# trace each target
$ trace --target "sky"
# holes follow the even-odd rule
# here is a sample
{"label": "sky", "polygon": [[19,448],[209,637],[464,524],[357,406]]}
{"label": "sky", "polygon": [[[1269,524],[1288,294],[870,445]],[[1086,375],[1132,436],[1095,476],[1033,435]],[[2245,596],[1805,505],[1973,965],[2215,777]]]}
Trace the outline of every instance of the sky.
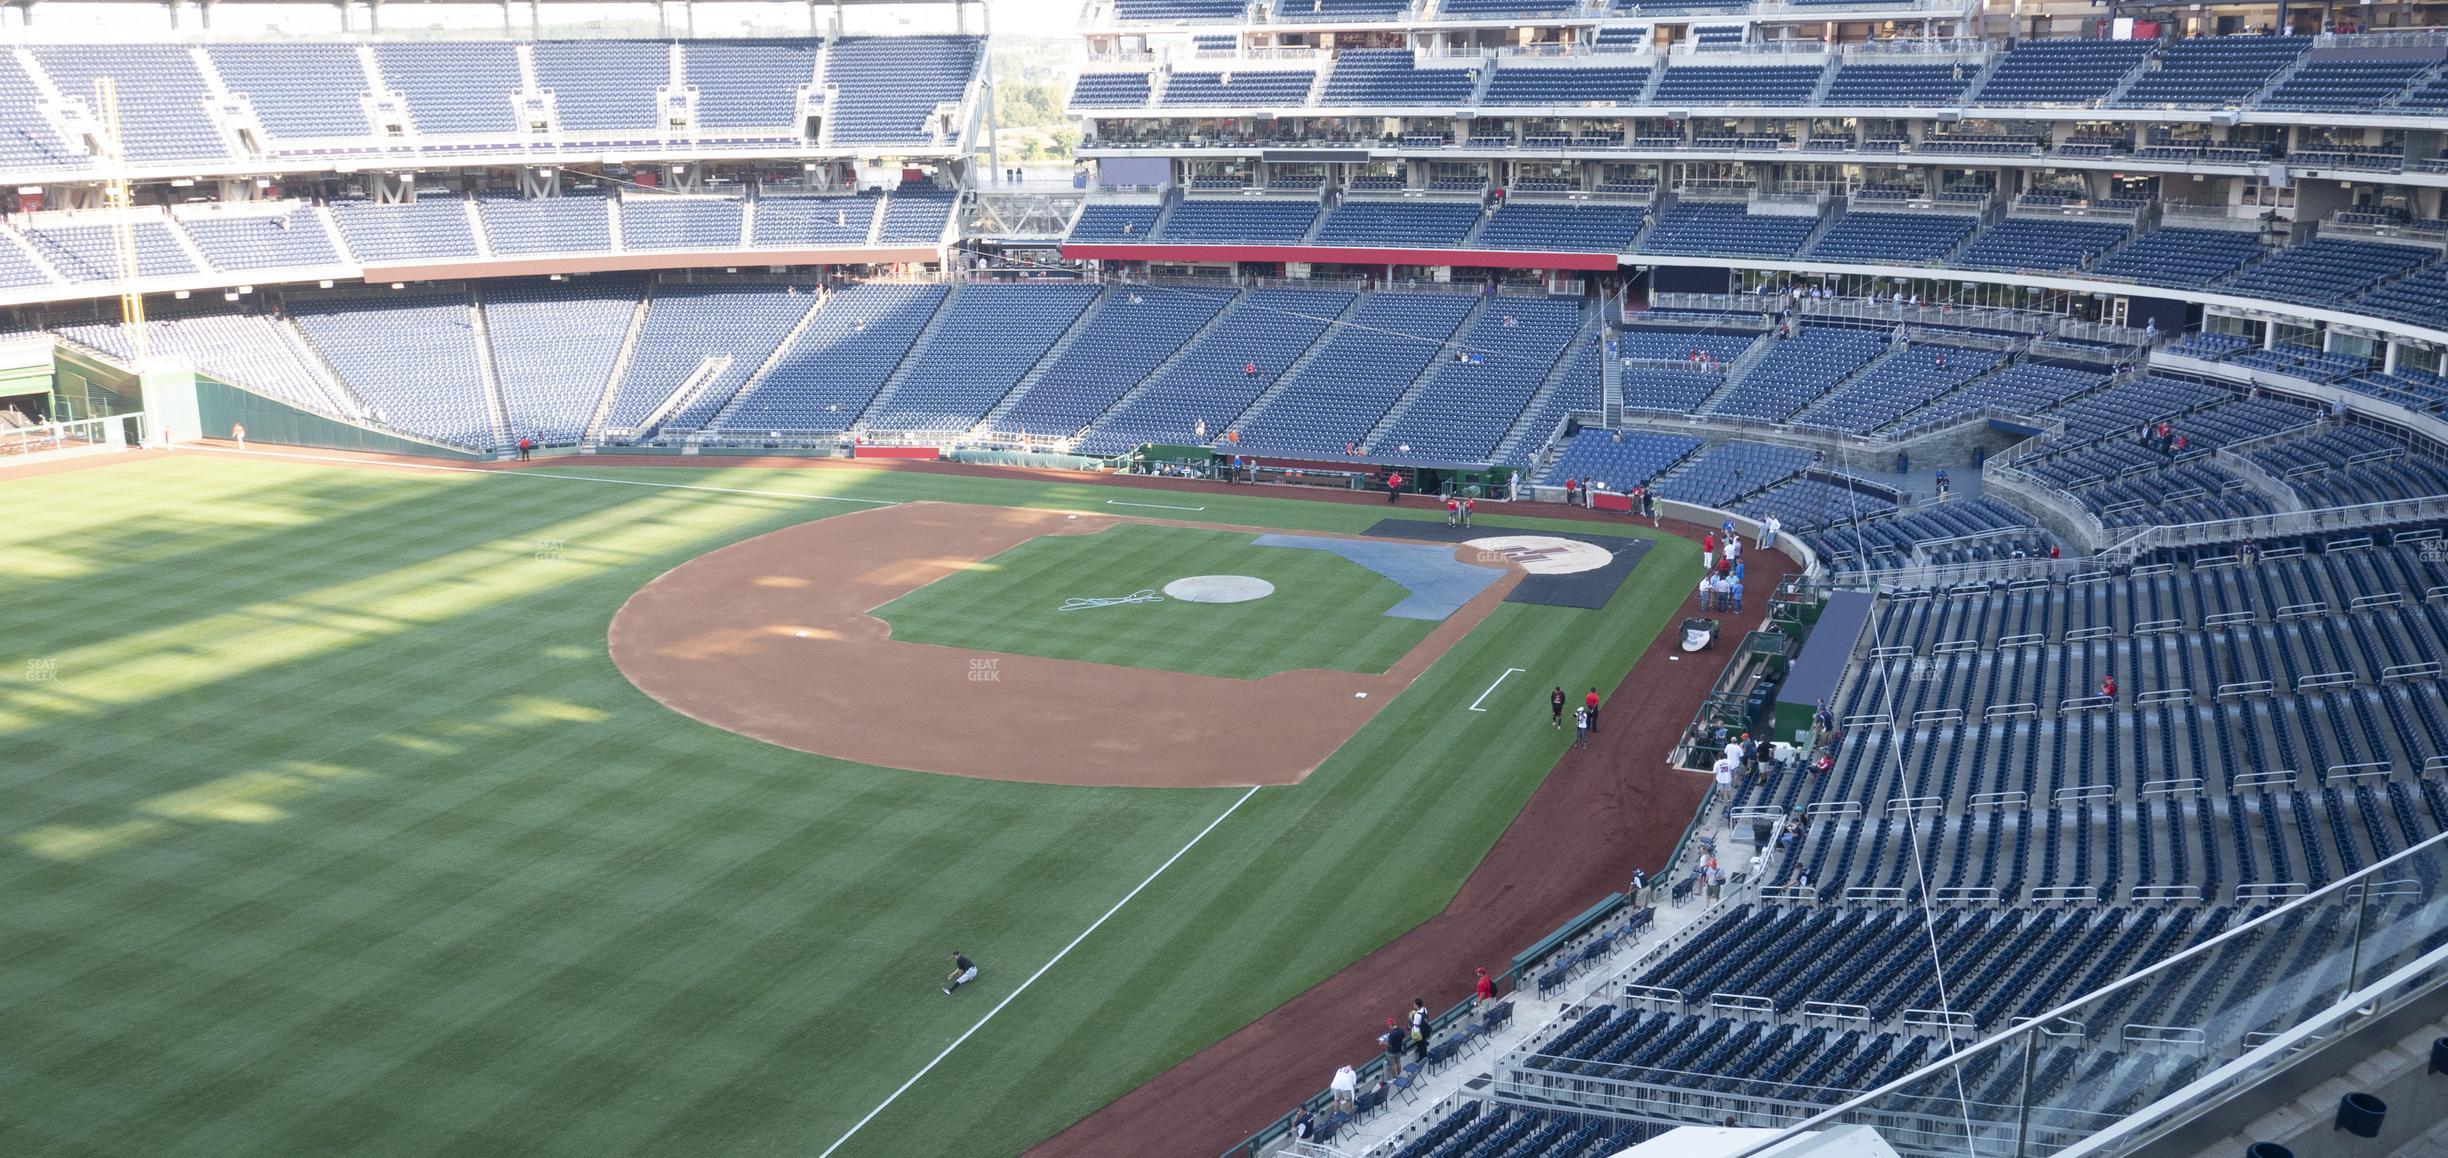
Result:
{"label": "sky", "polygon": [[[14,11],[0,18],[0,34],[10,39],[134,39],[169,33],[166,14],[158,6],[131,4],[80,4],[72,0],[50,0],[36,6],[33,27],[28,31]],[[234,37],[280,32],[292,35],[338,34],[341,30],[337,9],[327,4],[250,4],[242,0],[223,0],[214,7],[213,32]],[[392,3],[383,8],[385,31],[447,27],[479,33],[502,29],[502,10],[496,2],[460,4]],[[804,28],[808,13],[804,3],[778,2],[698,4],[696,33],[705,36],[731,34],[758,22],[767,27]],[[988,0],[997,32],[1066,33],[1076,26],[1081,0]],[[852,33],[950,31],[948,5],[851,6],[847,11]],[[656,10],[653,3],[547,4],[546,18],[577,22],[610,18],[653,24]],[[193,33],[199,23],[192,3],[180,15],[181,30]],[[513,20],[522,34],[527,26],[525,0],[513,0]],[[682,28],[682,8],[674,3],[667,10],[675,34]],[[363,5],[359,4],[355,27],[363,31]],[[829,20],[829,4],[819,14]]]}

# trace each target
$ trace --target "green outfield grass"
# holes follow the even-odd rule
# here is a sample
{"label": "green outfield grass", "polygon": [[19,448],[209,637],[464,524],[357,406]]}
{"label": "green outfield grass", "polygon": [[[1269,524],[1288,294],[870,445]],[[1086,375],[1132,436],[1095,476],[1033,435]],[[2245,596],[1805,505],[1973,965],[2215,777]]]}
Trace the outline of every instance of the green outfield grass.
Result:
{"label": "green outfield grass", "polygon": [[[1680,605],[1697,548],[1669,538],[1604,613],[1504,604],[1303,785],[1260,790],[1218,824],[1243,792],[1072,789],[972,781],[843,764],[731,736],[668,712],[628,685],[605,655],[605,629],[621,601],[660,572],[724,543],[875,501],[930,499],[1106,511],[1111,488],[895,472],[584,469],[482,475],[346,469],[191,454],[0,483],[0,987],[0,1153],[45,1154],[722,1154],[823,1151],[1210,824],[1207,836],[838,1151],[845,1155],[1013,1154],[1441,909],[1562,750],[1540,697],[1550,684],[1611,686]],[[1202,498],[1217,523],[1357,533],[1386,510],[1235,495]],[[947,999],[934,986],[956,946],[985,966],[976,988]],[[1478,714],[1462,711],[1507,666],[1524,667]]]}
{"label": "green outfield grass", "polygon": [[[894,600],[873,612],[891,624],[897,640],[1243,679],[1308,668],[1381,673],[1434,629],[1434,622],[1382,614],[1407,596],[1403,586],[1328,552],[1253,546],[1253,534],[1124,523],[1089,536],[1042,536]],[[1160,588],[1176,578],[1215,574],[1249,575],[1274,583],[1276,591],[1265,598],[1235,605],[1170,600],[1061,611],[1072,597],[1117,597]]]}

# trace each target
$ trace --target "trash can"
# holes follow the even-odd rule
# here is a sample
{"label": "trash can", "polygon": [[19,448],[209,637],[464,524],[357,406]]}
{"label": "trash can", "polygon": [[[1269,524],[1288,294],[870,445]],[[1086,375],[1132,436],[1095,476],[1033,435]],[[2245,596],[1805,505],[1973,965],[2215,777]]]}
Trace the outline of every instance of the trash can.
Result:
{"label": "trash can", "polygon": [[2344,1130],[2361,1138],[2374,1138],[2379,1134],[2388,1108],[2382,1100],[2367,1092],[2351,1092],[2342,1097],[2335,1128]]}
{"label": "trash can", "polygon": [[2246,1148],[2246,1158],[2294,1158],[2293,1152],[2287,1147],[2274,1142],[2256,1142]]}
{"label": "trash can", "polygon": [[2448,1073],[2448,1035],[2434,1040],[2430,1051],[2429,1073]]}

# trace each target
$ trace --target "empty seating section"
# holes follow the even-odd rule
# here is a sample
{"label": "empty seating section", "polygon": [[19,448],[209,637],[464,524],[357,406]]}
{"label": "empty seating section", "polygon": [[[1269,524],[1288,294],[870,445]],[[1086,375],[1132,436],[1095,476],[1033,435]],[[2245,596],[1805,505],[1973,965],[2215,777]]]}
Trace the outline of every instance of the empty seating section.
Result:
{"label": "empty seating section", "polygon": [[2092,272],[2100,276],[2149,284],[2183,287],[2199,287],[2231,274],[2261,257],[2266,250],[2255,233],[2237,231],[2178,228],[2162,228],[2143,233],[2093,264]]}
{"label": "empty seating section", "polygon": [[2325,238],[2318,238],[2286,248],[2223,283],[2223,290],[2250,296],[2330,306],[2389,278],[2403,274],[2437,257],[2436,251],[2412,247]]}
{"label": "empty seating section", "polygon": [[943,300],[946,288],[938,285],[865,284],[846,287],[833,293],[802,332],[762,378],[745,388],[724,427],[749,432],[769,430],[822,433],[848,431],[902,361]]}
{"label": "empty seating section", "polygon": [[653,132],[659,124],[658,92],[668,84],[672,55],[669,43],[658,41],[597,40],[589,41],[539,41],[531,47],[537,87],[552,94],[555,123],[565,133]]}
{"label": "empty seating section", "polygon": [[879,234],[880,244],[914,244],[935,245],[942,242],[956,200],[952,192],[922,185],[902,185],[887,198]]}
{"label": "empty seating section", "polygon": [[864,245],[868,239],[878,202],[875,197],[766,197],[758,201],[751,227],[751,243],[756,247],[811,248]]}
{"label": "empty seating section", "polygon": [[2434,63],[2428,60],[2360,59],[2349,57],[2323,57],[2317,54],[2257,103],[2259,108],[2296,111],[2342,111],[2375,109],[2397,96]]}
{"label": "empty seating section", "polygon": [[1772,514],[1786,527],[1800,534],[1849,525],[1858,520],[1871,520],[1893,513],[1898,507],[1884,492],[1836,484],[1809,477],[1795,477],[1743,499],[1740,510],[1748,517],[1762,521]]}
{"label": "empty seating section", "polygon": [[2072,270],[2088,268],[2100,256],[2131,234],[2129,225],[2082,219],[2008,218],[1976,238],[1953,263],[1968,268],[2007,270]]}
{"label": "empty seating section", "polygon": [[1072,339],[993,427],[997,432],[1071,438],[1164,361],[1174,356],[1234,298],[1231,290],[1177,290],[1153,287],[1106,296]]}
{"label": "empty seating section", "polygon": [[2190,107],[2240,105],[2301,56],[2311,43],[2310,38],[2294,36],[2229,36],[2187,38],[2169,45],[2115,103],[2124,107],[2168,105]]}
{"label": "empty seating section", "polygon": [[1162,207],[1154,204],[1116,204],[1092,202],[1084,206],[1066,240],[1078,243],[1113,242],[1139,242],[1148,241]]}
{"label": "empty seating section", "polygon": [[1480,229],[1472,247],[1484,249],[1553,252],[1621,253],[1629,250],[1642,227],[1645,211],[1637,205],[1606,203],[1574,204],[1508,200],[1499,206]]}
{"label": "empty seating section", "polygon": [[1829,260],[1875,264],[1938,263],[1973,233],[1981,221],[1976,215],[1952,213],[1848,212],[1837,218],[1809,249],[1809,256]]}
{"label": "empty seating section", "polygon": [[441,257],[476,257],[477,243],[468,223],[464,203],[455,197],[430,195],[408,203],[392,205],[345,201],[330,206],[346,244],[361,264],[374,265]]}
{"label": "empty seating section", "polygon": [[[927,123],[939,105],[960,104],[977,70],[983,42],[977,38],[954,36],[844,38],[832,44],[826,66],[826,83],[837,91],[828,133],[832,142],[849,144],[926,143],[933,138]],[[959,131],[958,125],[940,125],[948,139]]]}
{"label": "empty seating section", "polygon": [[108,76],[116,82],[121,132],[128,160],[138,164],[223,158],[230,147],[204,110],[210,88],[184,45],[124,43],[105,45],[35,45],[31,49],[34,58],[63,96],[78,98],[93,107],[95,79]]}
{"label": "empty seating section", "polygon": [[820,43],[815,40],[691,40],[683,51],[684,82],[697,92],[696,119],[701,128],[719,130],[767,129],[798,134],[798,93],[814,85]]}
{"label": "empty seating section", "polygon": [[1863,434],[1881,428],[1912,411],[1942,397],[1998,364],[1999,355],[1992,351],[1918,344],[1885,356],[1844,387],[1801,413],[1795,420],[1796,425]]}
{"label": "empty seating section", "polygon": [[1603,415],[1606,389],[1603,372],[1603,342],[1594,337],[1574,342],[1551,375],[1551,386],[1533,401],[1514,425],[1515,433],[1499,444],[1500,463],[1528,467],[1544,450],[1547,443],[1561,436],[1567,416],[1576,413],[1594,418]]}
{"label": "empty seating section", "polygon": [[510,438],[530,437],[547,445],[574,443],[586,429],[604,395],[639,300],[639,285],[624,278],[597,278],[578,283],[530,282],[483,286],[478,293]]}
{"label": "empty seating section", "polygon": [[1439,365],[1412,404],[1371,444],[1375,453],[1399,458],[1467,462],[1485,461],[1522,413],[1581,325],[1581,304],[1576,301],[1546,298],[1516,298],[1491,301],[1462,340],[1461,350],[1469,360],[1449,360]]}
{"label": "empty seating section", "polygon": [[[73,283],[91,283],[115,281],[121,274],[113,226],[104,225],[34,226],[22,234],[51,267]],[[164,221],[142,221],[134,227],[133,238],[138,277],[157,277],[199,273]]]}
{"label": "empty seating section", "polygon": [[1117,21],[1159,23],[1221,22],[1238,20],[1246,14],[1248,0],[1114,0],[1114,15]]}
{"label": "empty seating section", "polygon": [[[39,88],[13,53],[0,53],[0,163],[18,171],[82,167],[90,162],[82,150],[71,146],[55,126],[36,111]],[[89,97],[89,93],[68,92],[62,96]]]}
{"label": "empty seating section", "polygon": [[1732,509],[1743,497],[1778,484],[1802,472],[1812,462],[1813,452],[1806,449],[1730,440],[1700,453],[1654,483],[1654,490],[1664,499]]}
{"label": "empty seating section", "polygon": [[2252,449],[2249,454],[2253,461],[2298,494],[2308,507],[2317,508],[2394,501],[2448,493],[2448,474],[2435,459],[2415,453],[2404,438],[2367,427],[2341,428]]}
{"label": "empty seating section", "polygon": [[182,219],[180,226],[213,268],[234,272],[260,269],[330,267],[342,261],[318,217],[304,207],[292,205],[271,213],[249,212],[242,205],[230,211],[200,214]]}
{"label": "empty seating section", "polygon": [[1163,227],[1163,241],[1217,244],[1297,244],[1305,237],[1320,211],[1318,202],[1307,200],[1255,197],[1236,199],[1185,199],[1177,205]]}
{"label": "empty seating section", "polygon": [[1807,104],[1824,71],[1824,66],[1775,65],[1767,66],[1675,65],[1666,68],[1650,103],[1663,106],[1694,105],[1711,106]]}
{"label": "empty seating section", "polygon": [[1651,67],[1499,67],[1493,76],[1482,104],[1489,107],[1522,106],[1585,106],[1637,105],[1653,76]]}
{"label": "empty seating section", "polygon": [[959,287],[893,393],[866,422],[870,430],[962,434],[977,424],[1024,376],[1097,299],[1099,291],[1091,285],[1016,286],[981,283]]}
{"label": "empty seating section", "polygon": [[1446,200],[1365,201],[1348,201],[1328,213],[1318,229],[1316,244],[1330,246],[1407,247],[1457,247],[1481,217],[1481,207],[1474,202]]}
{"label": "empty seating section", "polygon": [[2043,40],[2022,42],[1992,62],[1986,81],[1977,88],[1970,102],[1975,105],[2045,105],[2093,103],[2105,97],[2143,62],[2157,42],[2145,40]]}
{"label": "empty seating section", "polygon": [[2349,307],[2355,311],[2436,327],[2448,318],[2448,263],[2436,262],[2417,269],[2396,280],[2383,283],[2366,294]]}
{"label": "empty seating section", "polygon": [[1249,69],[1229,72],[1174,72],[1166,82],[1162,105],[1172,107],[1292,108],[1305,104],[1316,74],[1311,70]]}
{"label": "empty seating section", "polygon": [[1240,424],[1241,445],[1256,452],[1339,456],[1366,435],[1437,356],[1478,299],[1474,295],[1383,293],[1366,296],[1344,325],[1331,329],[1315,356],[1286,380],[1281,391]]}
{"label": "empty seating section", "polygon": [[1847,64],[1840,66],[1822,102],[1827,105],[1893,107],[1924,106],[1954,106],[1979,76],[1979,65],[1964,64]]}
{"label": "empty seating section", "polygon": [[2107,376],[2094,370],[2029,361],[2023,361],[1981,378],[1911,414],[1894,425],[1901,432],[1935,425],[1958,415],[1981,409],[1997,409],[2013,415],[2033,416],[2045,413],[2107,383]]}
{"label": "empty seating section", "polygon": [[416,290],[293,303],[289,312],[323,358],[383,424],[443,442],[477,448],[493,448],[503,444],[490,419],[466,294],[451,290]]}
{"label": "empty seating section", "polygon": [[504,41],[382,41],[373,46],[385,88],[403,95],[416,130],[421,134],[513,133],[518,127],[513,99],[524,87],[514,46]]}
{"label": "empty seating section", "polygon": [[287,43],[218,44],[206,47],[213,67],[229,91],[246,97],[259,124],[274,141],[366,137],[373,131],[358,98],[370,90],[356,46],[342,43],[291,42]]}
{"label": "empty seating section", "polygon": [[1134,108],[1146,106],[1152,91],[1148,74],[1143,71],[1124,73],[1083,73],[1076,81],[1068,102],[1071,108]]}
{"label": "empty seating section", "polygon": [[[672,285],[655,287],[634,351],[603,420],[606,432],[638,431],[663,408],[662,429],[698,430],[745,382],[817,302],[814,293],[782,285]],[[687,398],[672,398],[703,367],[712,371]]]}
{"label": "empty seating section", "polygon": [[1146,442],[1196,444],[1217,439],[1266,387],[1281,376],[1352,302],[1352,295],[1300,290],[1256,290],[1243,295],[1206,335],[1165,370],[1098,420],[1074,449],[1090,455],[1119,453]]}
{"label": "empty seating section", "polygon": [[533,254],[603,252],[613,249],[608,202],[596,194],[533,199],[482,197],[476,202],[490,252],[502,256]]}
{"label": "empty seating section", "polygon": [[36,261],[19,238],[0,230],[0,287],[12,288],[51,285],[56,282]]}
{"label": "empty seating section", "polygon": [[[359,408],[318,370],[296,343],[285,334],[281,320],[264,314],[205,314],[186,317],[149,317],[145,324],[149,353],[191,359],[200,372],[311,412],[355,418]],[[61,335],[116,358],[133,359],[124,327],[114,322],[60,327]]]}
{"label": "empty seating section", "polygon": [[1723,383],[1727,365],[1738,358],[1758,340],[1756,334],[1628,328],[1618,333],[1617,346],[1621,403],[1627,409],[1689,415]]}
{"label": "empty seating section", "polygon": [[[1476,69],[1461,67],[1418,68],[1409,49],[1350,49],[1336,56],[1320,102],[1326,105],[1373,106],[1460,106],[1468,103],[1477,80]],[[1242,77],[1236,73],[1232,82],[1240,85]]]}
{"label": "empty seating section", "polygon": [[1962,563],[2045,554],[2049,540],[2028,515],[2000,501],[1984,497],[1920,506],[1908,513],[1865,519],[1836,518],[1830,526],[1815,533],[1797,529],[1816,553],[1838,570],[1880,569],[1907,565],[1918,555],[1934,563]]}
{"label": "empty seating section", "polygon": [[1570,478],[1584,485],[1602,481],[1608,488],[1622,493],[1643,486],[1692,455],[1703,443],[1698,437],[1642,431],[1616,431],[1586,427],[1568,441],[1543,481],[1555,486]]}
{"label": "empty seating section", "polygon": [[742,203],[728,198],[643,194],[619,199],[623,247],[629,250],[727,250],[739,248],[742,231]]}
{"label": "empty seating section", "polygon": [[1571,11],[1576,5],[1574,0],[1439,0],[1439,13],[1456,18],[1489,17],[1553,14]]}
{"label": "empty seating section", "polygon": [[1821,220],[1814,215],[1752,214],[1739,204],[1688,201],[1666,210],[1640,242],[1643,251],[1665,254],[1720,255],[1780,258],[1793,256]]}
{"label": "empty seating section", "polygon": [[1886,348],[1884,337],[1863,331],[1809,326],[1788,339],[1776,340],[1769,350],[1710,412],[1724,416],[1782,422],[1861,368]]}

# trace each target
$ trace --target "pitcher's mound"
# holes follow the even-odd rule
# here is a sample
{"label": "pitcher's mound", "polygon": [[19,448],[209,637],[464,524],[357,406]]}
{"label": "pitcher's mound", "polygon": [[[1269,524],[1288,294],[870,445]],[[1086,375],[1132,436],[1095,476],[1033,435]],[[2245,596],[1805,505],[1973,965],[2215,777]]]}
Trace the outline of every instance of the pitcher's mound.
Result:
{"label": "pitcher's mound", "polygon": [[1276,589],[1271,582],[1253,576],[1235,575],[1208,575],[1187,577],[1167,583],[1162,590],[1167,598],[1189,602],[1223,604],[1252,601],[1272,595]]}

